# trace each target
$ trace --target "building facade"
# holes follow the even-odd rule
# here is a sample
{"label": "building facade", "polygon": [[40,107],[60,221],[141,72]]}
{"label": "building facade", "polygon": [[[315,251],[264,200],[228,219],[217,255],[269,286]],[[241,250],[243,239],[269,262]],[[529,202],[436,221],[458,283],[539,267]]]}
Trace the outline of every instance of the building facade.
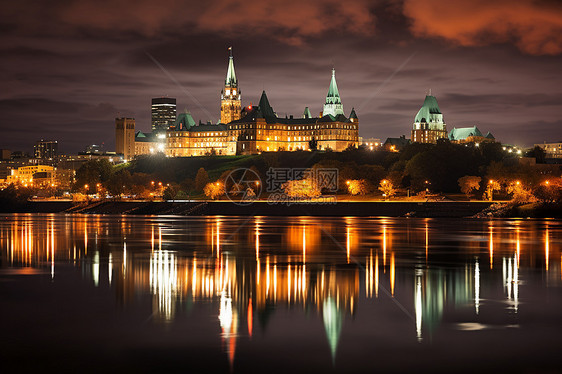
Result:
{"label": "building facade", "polygon": [[225,85],[221,92],[221,123],[215,125],[210,123],[196,125],[191,115],[187,112],[179,114],[175,124],[166,134],[166,156],[179,157],[215,155],[254,154],[271,151],[291,151],[312,149],[342,151],[349,147],[357,147],[359,143],[358,129],[359,121],[353,108],[347,118],[344,114],[343,106],[335,78],[335,70],[332,70],[332,75],[328,91],[320,117],[313,117],[307,106],[302,117],[296,118],[292,116],[283,118],[277,116],[270,104],[265,91],[263,91],[258,105],[252,105],[242,108],[239,84],[235,73],[232,52],[230,53]]}
{"label": "building facade", "polygon": [[49,159],[53,160],[57,158],[58,152],[58,142],[51,140],[47,141],[42,139],[37,141],[34,147],[34,157],[41,159]]}
{"label": "building facade", "polygon": [[116,143],[116,154],[123,154],[124,160],[127,161],[131,159],[135,156],[135,118],[130,118],[123,117],[115,119]]}
{"label": "building facade", "polygon": [[485,135],[479,130],[477,126],[461,128],[453,128],[449,133],[449,141],[456,143],[472,143],[491,142],[495,142],[494,136],[489,132]]}
{"label": "building facade", "polygon": [[558,159],[562,159],[562,142],[552,143],[546,143],[546,142],[542,144],[534,144],[535,147],[539,147],[543,149],[545,153],[545,157],[548,158]]}
{"label": "building facade", "polygon": [[152,127],[152,132],[165,132],[169,127],[174,125],[176,118],[176,98],[161,97],[159,98],[153,98],[151,107]]}
{"label": "building facade", "polygon": [[411,135],[411,139],[413,142],[426,143],[437,143],[437,140],[443,138],[447,138],[446,124],[444,123],[443,116],[438,105],[436,98],[430,94],[425,97],[424,103],[417,114],[415,118]]}

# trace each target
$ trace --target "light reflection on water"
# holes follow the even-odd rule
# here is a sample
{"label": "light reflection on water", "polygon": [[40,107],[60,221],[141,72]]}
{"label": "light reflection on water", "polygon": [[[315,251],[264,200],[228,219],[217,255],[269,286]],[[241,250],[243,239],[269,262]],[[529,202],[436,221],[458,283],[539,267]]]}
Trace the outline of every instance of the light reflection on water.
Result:
{"label": "light reflection on water", "polygon": [[[479,330],[473,326],[517,326],[520,322],[517,316],[527,305],[524,300],[530,297],[533,288],[559,287],[562,283],[561,226],[559,222],[544,220],[443,221],[430,219],[271,217],[212,217],[194,218],[42,215],[9,215],[0,221],[1,277],[10,277],[16,269],[46,269],[53,286],[57,285],[59,272],[69,272],[68,264],[82,272],[83,283],[75,285],[78,289],[93,287],[111,289],[123,305],[134,305],[134,299],[151,298],[152,314],[147,318],[155,324],[172,325],[186,305],[210,304],[217,328],[217,346],[227,357],[231,369],[235,367],[237,345],[242,341],[249,341],[258,329],[263,336],[267,335],[264,322],[274,310],[304,311],[323,323],[324,331],[316,330],[316,336],[327,343],[331,364],[335,366],[340,350],[347,351],[341,340],[347,326],[353,330],[364,325],[366,331],[371,331],[373,316],[358,315],[358,310],[370,311],[378,303],[390,301],[394,311],[409,332],[399,338],[406,343],[430,344],[444,331],[439,327],[453,321],[462,330]],[[549,297],[560,300],[560,289]]]}

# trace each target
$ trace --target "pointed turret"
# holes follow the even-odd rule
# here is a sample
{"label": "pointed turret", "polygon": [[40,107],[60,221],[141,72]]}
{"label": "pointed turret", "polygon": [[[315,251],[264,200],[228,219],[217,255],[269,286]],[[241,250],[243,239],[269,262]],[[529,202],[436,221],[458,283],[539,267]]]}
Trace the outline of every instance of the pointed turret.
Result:
{"label": "pointed turret", "polygon": [[241,93],[238,87],[238,83],[235,72],[232,51],[232,47],[229,47],[229,60],[226,78],[225,81],[225,85],[221,93],[221,117],[220,122],[225,124],[241,118]]}
{"label": "pointed turret", "polygon": [[308,119],[312,118],[312,114],[311,113],[309,107],[305,107],[305,108],[303,116],[304,119]]}
{"label": "pointed turret", "polygon": [[232,47],[229,47],[229,62],[226,79],[225,82],[225,86],[233,88],[237,88],[237,81],[234,66],[232,51]]}
{"label": "pointed turret", "polygon": [[327,115],[331,115],[335,117],[340,114],[344,114],[342,102],[339,93],[337,86],[335,75],[335,69],[332,69],[332,75],[330,84],[323,110],[323,116]]}
{"label": "pointed turret", "polygon": [[358,120],[358,118],[354,109],[354,107],[353,107],[351,112],[349,116],[349,121],[352,122],[357,122]]}
{"label": "pointed turret", "polygon": [[276,115],[273,109],[270,104],[267,96],[265,90],[262,93],[259,103],[260,112],[265,117],[263,118],[272,117],[276,117]]}

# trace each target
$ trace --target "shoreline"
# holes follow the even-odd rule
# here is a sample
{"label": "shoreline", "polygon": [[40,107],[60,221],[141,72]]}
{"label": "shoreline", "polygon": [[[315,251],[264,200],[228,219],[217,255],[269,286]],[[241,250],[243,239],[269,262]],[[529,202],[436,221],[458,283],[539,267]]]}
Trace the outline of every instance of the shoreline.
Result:
{"label": "shoreline", "polygon": [[57,213],[151,215],[164,215],[197,216],[210,215],[239,216],[324,216],[335,217],[348,216],[367,217],[372,216],[438,218],[458,218],[471,217],[490,207],[494,202],[454,202],[450,201],[410,202],[399,201],[381,202],[374,202],[348,201],[326,204],[305,202],[289,204],[271,204],[264,201],[257,201],[247,205],[237,205],[230,201],[154,202],[128,201],[108,201],[94,202],[87,204],[68,201],[45,201],[35,202],[31,201],[9,211],[0,208],[1,213]]}

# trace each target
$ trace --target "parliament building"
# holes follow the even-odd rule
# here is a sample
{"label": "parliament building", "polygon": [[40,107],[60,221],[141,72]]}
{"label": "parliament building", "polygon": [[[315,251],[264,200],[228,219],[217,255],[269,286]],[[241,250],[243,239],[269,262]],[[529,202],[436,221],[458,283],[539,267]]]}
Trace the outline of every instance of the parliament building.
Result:
{"label": "parliament building", "polygon": [[188,112],[178,115],[175,125],[170,127],[166,134],[166,144],[165,151],[167,156],[176,157],[211,155],[257,154],[262,152],[307,150],[311,149],[341,151],[349,147],[359,146],[358,119],[353,108],[347,118],[344,113],[343,106],[336,83],[335,70],[333,69],[327,96],[322,111],[318,117],[313,117],[307,106],[302,116],[279,118],[270,103],[265,91],[263,91],[258,105],[242,106],[239,83],[236,77],[232,52],[230,52],[227,73],[224,87],[221,92],[221,115],[219,124],[197,124]]}

